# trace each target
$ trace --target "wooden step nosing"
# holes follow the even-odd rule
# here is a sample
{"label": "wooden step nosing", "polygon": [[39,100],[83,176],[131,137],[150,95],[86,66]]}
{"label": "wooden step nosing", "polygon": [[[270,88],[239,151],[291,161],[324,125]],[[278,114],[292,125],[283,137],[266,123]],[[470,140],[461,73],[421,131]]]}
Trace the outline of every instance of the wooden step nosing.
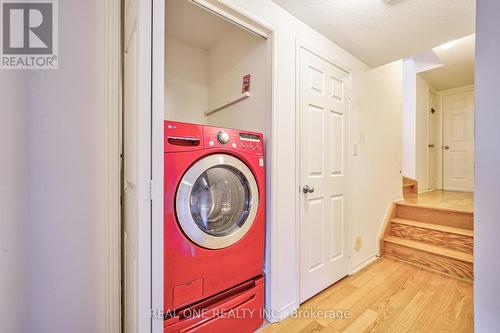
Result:
{"label": "wooden step nosing", "polygon": [[443,225],[417,221],[406,219],[396,218],[391,219],[391,223],[401,224],[414,227],[426,229],[443,232],[470,237],[473,238],[474,236],[473,230],[454,227],[445,226]]}
{"label": "wooden step nosing", "polygon": [[425,244],[411,240],[409,240],[394,236],[388,236],[384,238],[384,241],[401,246],[403,246],[417,250],[429,253],[443,257],[451,258],[457,260],[467,263],[473,263],[473,256],[474,255],[459,251],[428,244]]}

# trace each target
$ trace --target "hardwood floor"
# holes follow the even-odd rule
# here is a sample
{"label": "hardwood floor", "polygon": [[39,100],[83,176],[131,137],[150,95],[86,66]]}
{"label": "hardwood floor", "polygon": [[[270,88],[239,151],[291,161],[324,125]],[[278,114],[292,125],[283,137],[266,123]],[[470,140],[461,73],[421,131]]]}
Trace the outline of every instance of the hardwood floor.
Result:
{"label": "hardwood floor", "polygon": [[404,203],[420,206],[454,210],[468,212],[473,212],[474,203],[473,194],[472,192],[457,192],[436,190],[436,191],[425,192],[418,195],[418,197],[412,198],[405,198]]}
{"label": "hardwood floor", "polygon": [[[302,304],[295,318],[290,318],[278,323],[266,325],[260,332],[265,333],[289,332],[306,333],[319,332],[323,333],[334,332],[441,332],[473,332],[473,292],[472,283],[435,273],[401,262],[386,258],[382,258],[355,275],[344,278],[324,291]],[[337,315],[333,319],[332,312],[324,311],[336,311]],[[341,313],[345,318],[337,319]]]}

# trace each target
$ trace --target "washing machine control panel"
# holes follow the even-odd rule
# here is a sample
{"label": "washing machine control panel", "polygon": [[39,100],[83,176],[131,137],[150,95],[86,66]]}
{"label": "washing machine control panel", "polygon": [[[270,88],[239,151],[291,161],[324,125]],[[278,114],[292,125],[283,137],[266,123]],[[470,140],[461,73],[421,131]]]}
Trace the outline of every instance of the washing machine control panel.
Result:
{"label": "washing machine control panel", "polygon": [[262,135],[258,133],[237,131],[239,130],[214,128],[206,126],[208,127],[204,127],[204,137],[205,147],[210,148],[231,148],[240,151],[257,155],[263,155],[263,142]]}
{"label": "washing machine control panel", "polygon": [[194,151],[209,148],[218,148],[231,149],[237,151],[262,157],[264,152],[263,134],[253,132],[224,128],[220,128],[195,124],[176,122],[168,120],[164,122],[164,152],[171,152]]}

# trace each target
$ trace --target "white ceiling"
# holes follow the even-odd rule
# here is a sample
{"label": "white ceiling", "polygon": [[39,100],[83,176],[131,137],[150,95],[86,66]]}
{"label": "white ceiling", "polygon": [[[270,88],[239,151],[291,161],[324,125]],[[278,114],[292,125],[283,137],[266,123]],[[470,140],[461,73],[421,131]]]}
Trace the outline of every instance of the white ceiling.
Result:
{"label": "white ceiling", "polygon": [[230,31],[241,28],[210,12],[186,0],[166,0],[166,9],[167,35],[174,38],[184,41],[204,49],[209,49],[221,36]]}
{"label": "white ceiling", "polygon": [[475,30],[475,6],[476,0],[272,0],[302,21],[312,27],[371,67],[382,65],[399,59],[413,55],[449,41],[473,34]]}
{"label": "white ceiling", "polygon": [[418,74],[423,78],[436,90],[445,90],[467,85],[474,84],[475,54],[475,34],[467,37],[457,40],[454,46],[448,49],[444,50],[438,47],[433,50],[439,59],[443,66]]}

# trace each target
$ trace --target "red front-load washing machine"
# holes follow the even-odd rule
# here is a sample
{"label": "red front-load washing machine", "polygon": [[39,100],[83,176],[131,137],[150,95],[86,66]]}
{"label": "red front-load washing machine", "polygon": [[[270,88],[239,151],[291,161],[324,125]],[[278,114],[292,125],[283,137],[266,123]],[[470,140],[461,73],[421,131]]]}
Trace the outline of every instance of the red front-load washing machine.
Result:
{"label": "red front-load washing machine", "polygon": [[263,269],[265,225],[265,177],[263,136],[259,133],[177,122],[165,121],[164,164],[165,171],[164,226],[164,290],[165,332],[222,332],[230,330],[237,332],[252,332],[263,323],[263,300],[264,296]]}

